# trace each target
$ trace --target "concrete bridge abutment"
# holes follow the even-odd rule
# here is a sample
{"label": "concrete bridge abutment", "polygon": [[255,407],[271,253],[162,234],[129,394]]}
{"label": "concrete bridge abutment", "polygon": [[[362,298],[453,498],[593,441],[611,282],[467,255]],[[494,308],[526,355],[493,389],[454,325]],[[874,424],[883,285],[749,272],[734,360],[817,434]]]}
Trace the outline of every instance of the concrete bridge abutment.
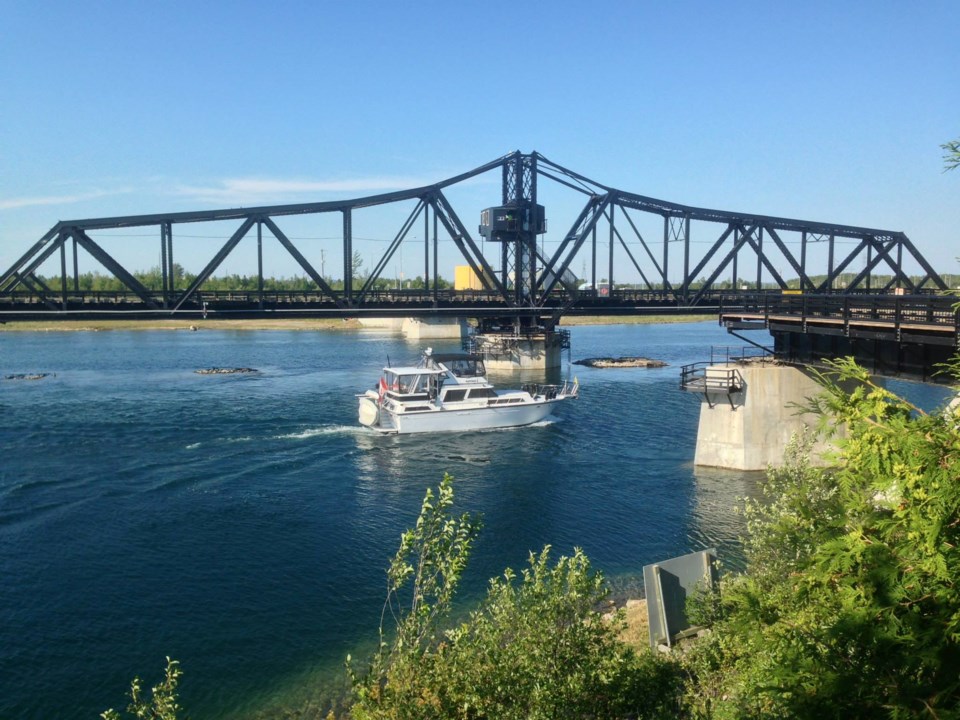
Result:
{"label": "concrete bridge abutment", "polygon": [[474,351],[482,356],[486,367],[491,370],[508,371],[547,370],[561,367],[564,342],[562,336],[551,332],[527,334],[520,336],[478,333],[472,337]]}
{"label": "concrete bridge abutment", "polygon": [[365,317],[358,320],[363,327],[402,334],[411,340],[461,339],[468,334],[468,326],[465,318],[431,318],[391,317],[387,318]]}
{"label": "concrete bridge abutment", "polygon": [[[820,393],[821,388],[806,371],[796,367],[763,363],[718,365],[708,369],[708,378],[711,371],[725,373],[734,370],[740,375],[736,392],[707,391],[702,395],[695,459],[695,465],[742,470],[764,470],[770,465],[782,464],[786,447],[792,437],[808,427],[815,427],[817,419],[814,415],[801,412],[800,406],[807,405],[807,399]],[[811,456],[816,456],[831,446],[819,438]]]}

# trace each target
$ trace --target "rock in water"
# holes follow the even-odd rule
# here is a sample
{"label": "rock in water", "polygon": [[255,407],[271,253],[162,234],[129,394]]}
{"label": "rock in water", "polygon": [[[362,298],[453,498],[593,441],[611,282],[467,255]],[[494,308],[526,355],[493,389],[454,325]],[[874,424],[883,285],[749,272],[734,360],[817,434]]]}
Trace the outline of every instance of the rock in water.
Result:
{"label": "rock in water", "polygon": [[590,358],[574,361],[573,364],[599,368],[620,368],[633,367],[658,368],[667,366],[667,363],[663,361],[640,357],[621,357],[617,358]]}
{"label": "rock in water", "polygon": [[256,373],[260,371],[250,368],[227,368],[213,367],[211,368],[207,368],[195,370],[195,373],[203,375],[226,374],[237,374]]}

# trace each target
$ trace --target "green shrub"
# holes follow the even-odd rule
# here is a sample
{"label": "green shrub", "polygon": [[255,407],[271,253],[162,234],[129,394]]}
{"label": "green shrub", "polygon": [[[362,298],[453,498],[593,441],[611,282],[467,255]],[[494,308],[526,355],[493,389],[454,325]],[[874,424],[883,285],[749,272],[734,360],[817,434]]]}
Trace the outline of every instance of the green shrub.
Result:
{"label": "green shrub", "polygon": [[[433,613],[438,604],[419,588],[420,575],[413,564],[393,561],[389,597],[397,592],[396,580],[411,579],[414,597],[426,600],[398,618],[396,636],[391,646],[384,643],[368,674],[354,677],[356,701],[351,711],[355,720],[433,718],[552,720],[560,718],[659,718],[676,714],[679,682],[675,666],[646,652],[638,654],[617,638],[623,619],[605,620],[594,611],[608,591],[600,574],[592,572],[588,559],[580,550],[551,564],[549,547],[532,556],[519,577],[509,569],[491,582],[486,597],[465,622],[443,631],[438,622],[444,614]],[[414,535],[404,534],[398,559],[412,552],[422,558],[447,558],[445,551],[433,551],[434,544],[446,549],[461,532],[475,533],[478,526],[468,518],[442,520],[434,515],[453,501],[449,475],[440,488],[441,504],[429,492]],[[435,586],[449,589],[463,567],[461,563],[448,574],[442,561],[430,563],[444,580]],[[439,535],[419,530],[430,527],[440,530]]]}
{"label": "green shrub", "polygon": [[850,361],[839,361],[821,379],[825,391],[812,405],[833,427],[845,427],[834,469],[826,472],[809,465],[804,441],[791,448],[785,465],[769,474],[763,501],[748,503],[747,571],[741,576],[724,578],[718,621],[711,636],[689,655],[688,713],[697,718],[804,718],[809,717],[960,718],[960,433],[956,414],[928,415],[871,381],[867,373]]}

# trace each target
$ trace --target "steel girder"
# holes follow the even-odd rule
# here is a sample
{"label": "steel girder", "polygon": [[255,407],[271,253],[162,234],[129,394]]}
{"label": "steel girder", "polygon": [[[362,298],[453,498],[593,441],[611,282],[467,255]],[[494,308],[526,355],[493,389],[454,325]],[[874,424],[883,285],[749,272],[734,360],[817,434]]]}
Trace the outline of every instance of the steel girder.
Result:
{"label": "steel girder", "polygon": [[[696,305],[729,268],[736,281],[743,254],[755,257],[758,289],[765,273],[777,287],[786,288],[780,262],[767,248],[770,243],[807,292],[831,290],[842,274],[865,258],[846,290],[868,289],[874,272],[887,269],[893,277],[882,290],[896,285],[910,291],[947,286],[903,232],[691,207],[615,189],[554,163],[539,153],[523,154],[518,151],[430,186],[346,200],[233,209],[87,219],[58,222],[0,277],[0,296],[9,295],[22,285],[49,307],[57,309],[56,292],[41,282],[35,271],[59,249],[61,253],[60,307],[67,307],[67,240],[73,240],[74,292],[76,288],[78,247],[88,252],[150,309],[167,308],[172,314],[188,307],[205,282],[256,224],[258,244],[258,272],[262,299],[262,229],[264,225],[337,308],[362,307],[374,285],[421,215],[424,223],[424,280],[430,286],[430,211],[433,215],[433,282],[436,291],[438,227],[442,227],[486,289],[497,294],[505,308],[557,306],[551,295],[563,291],[566,305],[577,301],[575,286],[563,278],[588,239],[591,245],[591,278],[597,284],[597,232],[605,223],[609,245],[606,273],[613,286],[616,253],[622,253],[648,290],[659,290],[680,304]],[[498,168],[501,173],[503,203],[537,200],[537,182],[546,180],[586,197],[582,209],[550,258],[536,250],[503,247],[498,269],[485,257],[444,194],[443,190]],[[342,213],[344,290],[334,290],[280,228],[277,219],[288,215]],[[416,203],[359,292],[353,286],[353,218],[362,209],[400,202]],[[161,243],[161,293],[146,288],[92,238],[92,231],[158,225]],[[238,219],[241,224],[190,285],[182,291],[175,287],[173,252],[174,225]],[[508,288],[509,263],[535,271],[538,262],[544,271],[530,281],[531,298]],[[829,242],[826,274],[810,272],[808,253],[809,244]],[[636,218],[643,215],[662,218],[663,236],[659,254],[649,231],[645,237]],[[671,246],[683,245],[683,277],[670,269]],[[904,258],[920,265],[925,275],[915,283],[903,269]],[[692,253],[694,229],[700,244],[705,233],[710,239],[704,252]],[[784,232],[799,235],[799,256],[788,247]],[[854,250],[840,257],[837,252],[837,239],[855,243]],[[824,280],[816,285],[813,274],[824,274]]]}

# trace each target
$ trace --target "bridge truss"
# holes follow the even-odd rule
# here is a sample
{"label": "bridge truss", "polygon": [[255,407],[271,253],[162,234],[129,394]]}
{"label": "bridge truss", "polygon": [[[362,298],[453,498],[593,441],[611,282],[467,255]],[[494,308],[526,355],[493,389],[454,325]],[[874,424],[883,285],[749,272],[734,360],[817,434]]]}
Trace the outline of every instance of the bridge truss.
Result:
{"label": "bridge truss", "polygon": [[[78,220],[58,222],[0,276],[0,319],[116,314],[160,317],[211,312],[232,315],[282,314],[423,316],[453,314],[495,318],[526,318],[552,326],[563,313],[632,312],[651,307],[684,309],[715,306],[719,292],[795,289],[805,293],[905,292],[911,294],[947,289],[945,283],[903,232],[699,208],[660,200],[605,186],[535,153],[523,154],[518,151],[433,185],[348,200]],[[337,239],[343,260],[342,281],[332,282],[281,227],[288,217],[314,215],[339,216],[343,235]],[[354,220],[373,207],[413,204],[367,277],[355,280]],[[159,285],[149,287],[105,249],[98,233],[122,228],[150,228],[161,252]],[[177,283],[174,237],[189,237],[191,226],[214,222],[236,222],[233,233],[189,283]],[[203,287],[245,238],[257,237],[257,290],[209,293]],[[473,235],[448,197],[453,189],[486,174],[500,173],[501,204],[482,211],[479,234]],[[376,287],[400,248],[422,224],[423,288],[385,292]],[[312,285],[295,294],[264,290],[263,241],[271,235],[301,268]],[[576,199],[564,205],[581,210],[551,251],[536,240],[546,232],[546,216],[537,196],[546,183]],[[437,244],[450,240],[483,289],[460,292],[440,288]],[[123,285],[121,293],[98,293],[80,290],[78,257],[85,252]],[[55,281],[38,271],[56,264]],[[634,278],[627,289],[619,278]],[[584,277],[575,276],[577,259]]]}

